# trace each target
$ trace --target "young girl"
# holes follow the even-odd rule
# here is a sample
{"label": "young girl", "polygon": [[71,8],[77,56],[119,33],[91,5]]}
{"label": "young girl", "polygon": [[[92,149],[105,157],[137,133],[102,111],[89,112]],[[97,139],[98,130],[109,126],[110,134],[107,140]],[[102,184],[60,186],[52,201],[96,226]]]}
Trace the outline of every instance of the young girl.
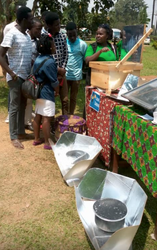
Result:
{"label": "young girl", "polygon": [[36,75],[36,78],[40,84],[42,81],[44,84],[41,90],[39,98],[36,100],[36,104],[35,111],[36,115],[33,123],[35,138],[33,145],[36,146],[42,144],[43,142],[40,138],[40,130],[41,118],[42,120],[42,128],[45,141],[44,148],[45,149],[51,149],[51,145],[50,147],[48,140],[50,137],[50,122],[55,114],[55,99],[54,90],[57,96],[59,92],[59,84],[57,78],[57,66],[52,56],[55,52],[55,47],[52,36],[50,35],[42,35],[37,44],[37,51],[38,51],[40,55],[36,58],[34,65],[33,71],[36,72],[35,71],[42,62],[46,59],[47,59],[42,66],[39,71]]}

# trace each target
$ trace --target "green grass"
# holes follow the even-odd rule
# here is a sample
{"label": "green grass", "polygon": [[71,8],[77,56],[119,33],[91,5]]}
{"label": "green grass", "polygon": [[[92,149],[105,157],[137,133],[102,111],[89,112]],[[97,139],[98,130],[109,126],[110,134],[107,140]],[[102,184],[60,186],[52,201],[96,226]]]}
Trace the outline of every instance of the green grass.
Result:
{"label": "green grass", "polygon": [[[76,209],[74,192],[73,188],[67,187],[63,181],[57,166],[52,161],[52,154],[49,152],[44,152],[44,159],[38,150],[33,154],[32,149],[28,155],[33,156],[34,161],[38,164],[36,169],[34,164],[24,153],[22,158],[25,164],[22,168],[19,159],[20,153],[14,153],[11,160],[15,160],[15,165],[11,165],[11,170],[5,166],[5,160],[0,175],[0,180],[7,184],[9,174],[15,183],[9,190],[6,185],[7,194],[0,192],[0,198],[2,201],[5,195],[7,200],[6,205],[4,202],[0,209],[0,217],[1,221],[0,230],[0,250],[59,250],[94,250],[89,240],[84,231],[83,226],[78,216]],[[133,242],[133,250],[157,250],[157,241],[153,241],[150,236],[153,232],[157,213],[157,200],[150,193],[133,170],[128,167],[120,167],[119,172],[121,174],[136,179],[148,196],[148,199],[141,224],[137,232]],[[141,75],[157,75],[157,64],[156,66],[157,51],[150,46],[145,46],[145,50],[143,54],[143,60],[144,68]],[[1,117],[7,115],[7,106],[8,90],[7,85],[4,80],[0,79],[0,113]],[[37,190],[40,189],[42,199],[37,204],[36,199],[30,201],[30,207],[21,207],[21,214],[16,215],[16,204],[21,204],[30,192],[37,192],[37,199],[39,195]],[[85,98],[84,94],[85,82],[82,80],[79,90],[77,101],[77,105],[76,114],[82,116],[84,106]],[[61,109],[60,99],[56,97],[56,114],[61,114]],[[8,206],[9,202],[15,206],[14,210],[10,211]],[[46,189],[45,197],[42,197],[42,190]],[[102,168],[102,164],[98,161],[97,167]],[[16,171],[19,179],[14,180]],[[11,217],[15,215],[18,216],[16,220]],[[27,182],[29,183],[27,189],[25,189]],[[29,211],[29,216],[26,212]],[[23,180],[22,186],[21,179]],[[32,180],[30,176],[32,174]],[[32,189],[34,182],[35,184]],[[7,220],[3,218],[8,218]]]}
{"label": "green grass", "polygon": [[2,81],[2,76],[0,79],[0,112],[5,112],[7,111],[8,101],[8,91],[9,93],[8,89],[7,84],[3,79]]}
{"label": "green grass", "polygon": [[140,225],[138,230],[133,241],[133,250],[156,250],[157,248],[157,241],[152,240],[151,235],[152,234],[154,233],[154,226],[156,221],[157,211],[157,199],[152,196],[149,191],[144,184],[133,170],[131,167],[120,167],[119,170],[119,174],[121,174],[128,177],[136,179],[139,184],[143,189],[147,195],[148,197],[141,225]]}
{"label": "green grass", "polygon": [[141,71],[141,75],[144,76],[153,75],[157,75],[157,65],[156,61],[157,55],[157,50],[156,50],[150,45],[146,45],[148,46],[144,46],[143,57],[143,70]]}

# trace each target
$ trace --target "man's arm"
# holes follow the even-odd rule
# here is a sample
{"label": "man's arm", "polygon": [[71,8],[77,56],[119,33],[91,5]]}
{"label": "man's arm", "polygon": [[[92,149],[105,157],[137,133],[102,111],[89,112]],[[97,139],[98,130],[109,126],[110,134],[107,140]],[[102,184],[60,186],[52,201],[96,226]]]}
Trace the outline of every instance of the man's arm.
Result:
{"label": "man's arm", "polygon": [[4,47],[0,46],[0,64],[1,66],[12,78],[14,81],[17,77],[16,74],[10,69],[6,61],[6,58],[5,57],[8,50],[8,47]]}

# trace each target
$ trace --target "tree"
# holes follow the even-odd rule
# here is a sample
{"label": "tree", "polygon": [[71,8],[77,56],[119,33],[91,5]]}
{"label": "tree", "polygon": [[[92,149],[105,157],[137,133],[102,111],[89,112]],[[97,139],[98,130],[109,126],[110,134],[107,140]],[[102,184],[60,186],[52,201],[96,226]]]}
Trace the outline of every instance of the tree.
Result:
{"label": "tree", "polygon": [[33,6],[32,11],[35,16],[41,15],[42,12],[48,10],[54,12],[58,11],[57,12],[61,18],[62,8],[62,2],[64,1],[55,0],[51,1],[53,0],[34,0],[33,2]]}
{"label": "tree", "polygon": [[86,27],[92,31],[94,34],[99,24],[104,23],[106,22],[108,18],[109,8],[111,8],[114,4],[114,0],[94,0],[94,6],[91,11],[93,12],[91,14],[88,10],[90,0],[67,0],[67,7],[66,5],[63,9],[63,20],[65,24],[68,21],[74,21],[77,25],[79,27]]}
{"label": "tree", "polygon": [[71,0],[67,0],[67,5],[63,7],[63,22],[66,23],[69,21],[72,21],[76,23],[78,27],[85,27],[87,26],[86,19],[86,15],[88,12],[88,7],[90,0],[77,0],[79,1]]}
{"label": "tree", "polygon": [[88,13],[86,14],[87,24],[87,28],[91,30],[93,32],[91,33],[95,35],[95,33],[99,25],[103,23],[110,23],[109,21],[108,14],[104,13],[106,14],[102,13]]}
{"label": "tree", "polygon": [[98,26],[103,23],[110,23],[109,18],[109,9],[114,6],[114,1],[110,0],[106,1],[106,0],[97,1],[99,0],[94,0],[94,7],[92,9],[92,13],[88,13],[90,14],[87,16],[89,18],[90,22],[88,20],[89,29],[91,29],[94,34],[97,29]]}
{"label": "tree", "polygon": [[5,24],[11,22],[15,17],[15,9],[17,5],[24,5],[22,6],[26,5],[27,0],[13,0],[15,1],[9,0],[1,0],[0,3],[0,18],[1,24],[2,22],[5,26]]}
{"label": "tree", "polygon": [[147,11],[147,7],[146,6],[140,9],[138,19],[139,19],[139,23],[143,24],[147,23],[145,24],[149,23],[150,19],[148,18]]}
{"label": "tree", "polygon": [[112,26],[116,26],[116,27],[120,28],[125,25],[131,25],[148,23],[149,21],[146,10],[147,10],[148,7],[144,0],[118,0],[114,6],[113,10],[110,13],[110,17],[112,24]]}
{"label": "tree", "polygon": [[[90,1],[91,0],[40,0],[34,0],[32,10],[35,15],[40,15],[43,11],[48,10],[57,12],[59,14],[62,23],[67,23],[68,21],[72,21],[76,23],[78,27],[83,27],[88,25],[87,19],[88,9]],[[114,4],[114,0],[94,0],[94,6],[92,9],[92,13],[94,17],[91,29],[93,26],[95,20],[97,22],[101,20],[100,19],[104,22],[106,20],[106,16],[108,15],[109,8],[111,8]]]}
{"label": "tree", "polygon": [[99,0],[101,1],[97,0],[94,0],[94,7],[92,9],[92,13],[97,13],[97,15],[99,11],[99,13],[108,12],[108,11],[112,6],[113,8],[114,2],[116,0],[111,1],[113,0]]}
{"label": "tree", "polygon": [[2,38],[2,31],[5,25],[11,22],[15,19],[15,9],[17,5],[24,5],[22,6],[26,5],[27,0],[13,0],[15,1],[9,0],[1,0],[0,3],[0,32],[1,30],[0,41]]}

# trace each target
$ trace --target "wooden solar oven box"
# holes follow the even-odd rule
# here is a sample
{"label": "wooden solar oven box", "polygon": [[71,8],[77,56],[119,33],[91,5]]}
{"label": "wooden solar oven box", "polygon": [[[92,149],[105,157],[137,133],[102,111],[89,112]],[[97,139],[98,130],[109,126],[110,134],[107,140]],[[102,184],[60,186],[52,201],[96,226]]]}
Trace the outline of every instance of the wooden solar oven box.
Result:
{"label": "wooden solar oven box", "polygon": [[106,91],[106,93],[110,94],[112,90],[114,90],[119,89],[122,85],[125,79],[128,74],[132,74],[138,76],[140,76],[140,71],[143,67],[143,63],[127,62],[123,63],[119,68],[116,67],[119,62],[115,61],[109,62],[105,62],[99,61],[101,62],[95,61],[89,63],[89,67],[91,67],[91,86],[92,86],[107,90]]}

